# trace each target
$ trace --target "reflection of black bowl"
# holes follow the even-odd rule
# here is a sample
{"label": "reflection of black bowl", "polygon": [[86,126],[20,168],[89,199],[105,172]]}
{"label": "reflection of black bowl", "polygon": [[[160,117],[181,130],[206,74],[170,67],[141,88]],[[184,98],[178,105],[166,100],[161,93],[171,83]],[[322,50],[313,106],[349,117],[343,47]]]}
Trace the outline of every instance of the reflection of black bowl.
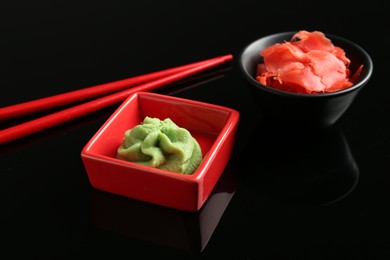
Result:
{"label": "reflection of black bowl", "polygon": [[271,127],[258,127],[257,135],[267,137],[259,139],[258,143],[251,143],[257,148],[256,161],[255,165],[251,165],[251,170],[255,175],[246,176],[248,184],[252,187],[253,183],[257,183],[255,189],[260,190],[280,202],[290,204],[321,205],[332,203],[343,198],[353,190],[358,181],[359,170],[350,150],[347,142],[340,129],[336,127],[332,127],[323,129],[318,129],[314,132],[300,132],[296,130],[283,129]]}
{"label": "reflection of black bowl", "polygon": [[326,36],[336,45],[344,49],[351,62],[351,74],[352,76],[360,65],[364,65],[363,70],[358,79],[354,85],[346,89],[334,92],[321,94],[299,94],[283,91],[268,87],[259,83],[255,78],[257,65],[262,62],[262,58],[259,53],[263,49],[269,46],[286,41],[290,41],[292,36],[297,32],[284,32],[262,37],[247,45],[243,50],[240,56],[239,64],[242,75],[260,108],[267,117],[289,124],[298,124],[310,126],[328,126],[333,124],[341,117],[351,104],[361,89],[368,82],[371,77],[373,69],[372,61],[369,55],[361,47],[350,41],[341,37],[327,34]]}
{"label": "reflection of black bowl", "polygon": [[231,170],[227,167],[209,198],[203,206],[198,212],[189,212],[177,210],[143,202],[93,189],[91,191],[91,220],[92,224],[101,229],[115,233],[122,234],[146,241],[186,251],[201,252],[206,246],[217,225],[235,192],[235,183]]}

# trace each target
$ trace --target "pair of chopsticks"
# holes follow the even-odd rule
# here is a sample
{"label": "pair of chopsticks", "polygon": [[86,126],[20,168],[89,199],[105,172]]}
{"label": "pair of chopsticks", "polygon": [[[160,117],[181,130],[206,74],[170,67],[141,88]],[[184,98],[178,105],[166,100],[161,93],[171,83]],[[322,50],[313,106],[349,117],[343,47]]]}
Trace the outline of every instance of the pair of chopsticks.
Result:
{"label": "pair of chopsticks", "polygon": [[0,108],[0,122],[6,120],[15,118],[51,109],[94,98],[96,99],[41,117],[36,119],[0,130],[0,144],[4,144],[55,126],[124,101],[127,97],[136,92],[143,91],[150,91],[188,77],[217,66],[232,60],[233,56],[229,54],[214,58],[176,67],[112,82],[94,86],[48,97]]}

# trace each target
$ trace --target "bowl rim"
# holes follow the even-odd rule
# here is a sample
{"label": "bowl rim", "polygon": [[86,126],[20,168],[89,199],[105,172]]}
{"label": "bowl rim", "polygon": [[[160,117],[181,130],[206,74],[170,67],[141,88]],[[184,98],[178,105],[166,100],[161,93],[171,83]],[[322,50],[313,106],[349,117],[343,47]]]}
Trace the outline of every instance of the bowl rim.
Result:
{"label": "bowl rim", "polygon": [[325,36],[333,41],[333,39],[344,42],[347,44],[352,46],[360,52],[367,62],[365,65],[367,71],[364,77],[356,84],[354,84],[350,87],[340,90],[332,92],[320,93],[313,94],[303,93],[296,93],[275,89],[260,83],[252,76],[248,72],[245,68],[243,64],[243,59],[246,53],[251,46],[261,41],[277,37],[284,37],[291,36],[298,32],[298,30],[295,31],[287,31],[265,35],[252,41],[243,47],[239,54],[239,67],[244,77],[254,86],[261,89],[271,93],[281,95],[286,97],[307,98],[322,98],[334,96],[338,96],[349,93],[361,88],[368,82],[371,77],[373,73],[373,62],[371,57],[366,50],[359,45],[352,41],[343,37],[334,34],[322,32],[326,35]]}

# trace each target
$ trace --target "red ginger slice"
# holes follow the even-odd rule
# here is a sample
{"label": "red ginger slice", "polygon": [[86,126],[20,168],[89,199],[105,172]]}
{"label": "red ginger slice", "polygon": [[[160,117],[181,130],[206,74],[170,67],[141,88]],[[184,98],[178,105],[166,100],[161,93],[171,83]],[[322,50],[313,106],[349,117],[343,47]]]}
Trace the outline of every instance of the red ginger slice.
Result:
{"label": "red ginger slice", "polygon": [[260,52],[264,59],[264,64],[259,64],[256,79],[262,84],[282,90],[297,93],[319,93],[330,92],[350,87],[352,83],[349,78],[350,74],[349,67],[350,61],[346,56],[344,50],[337,46],[334,46],[330,40],[322,33],[317,31],[312,32],[300,31],[292,37],[290,42],[279,43],[272,45]]}

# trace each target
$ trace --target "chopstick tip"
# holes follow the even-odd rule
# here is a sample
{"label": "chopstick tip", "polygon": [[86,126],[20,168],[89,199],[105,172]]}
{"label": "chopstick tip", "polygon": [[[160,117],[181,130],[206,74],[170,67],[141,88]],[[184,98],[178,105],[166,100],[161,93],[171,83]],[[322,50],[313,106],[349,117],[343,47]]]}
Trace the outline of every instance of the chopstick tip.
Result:
{"label": "chopstick tip", "polygon": [[232,54],[228,54],[224,56],[225,60],[228,61],[233,60],[233,55]]}

